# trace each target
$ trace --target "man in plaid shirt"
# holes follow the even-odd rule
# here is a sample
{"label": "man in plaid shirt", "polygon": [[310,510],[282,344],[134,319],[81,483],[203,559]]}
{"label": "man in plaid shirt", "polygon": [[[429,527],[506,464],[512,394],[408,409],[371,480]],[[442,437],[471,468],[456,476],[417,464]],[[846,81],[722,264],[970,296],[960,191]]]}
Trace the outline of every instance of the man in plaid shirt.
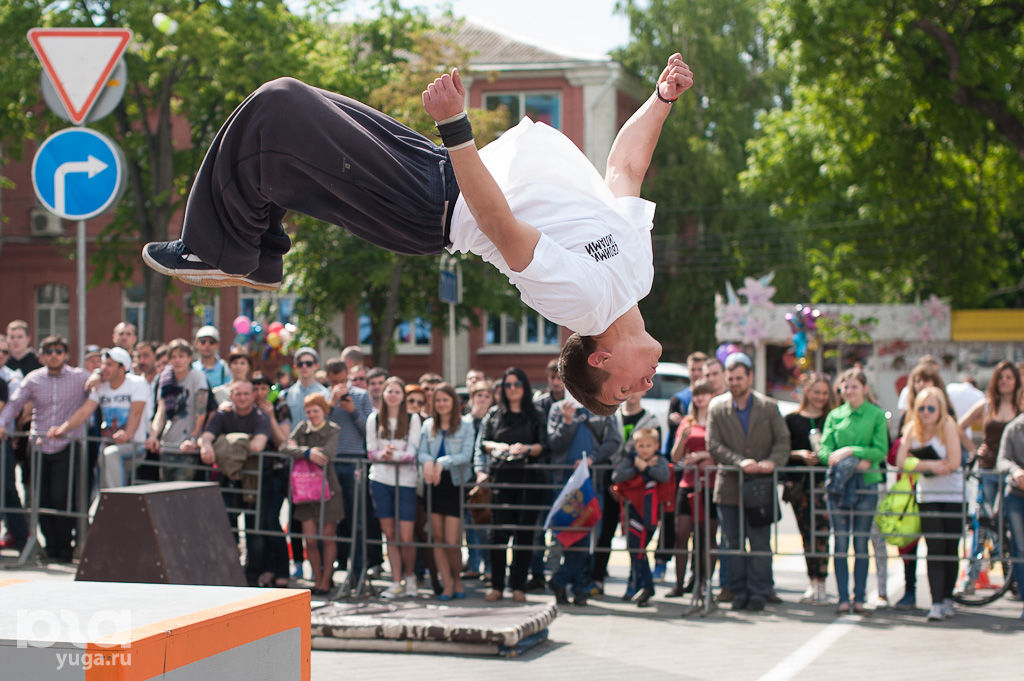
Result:
{"label": "man in plaid shirt", "polygon": [[[43,454],[40,471],[41,483],[39,506],[64,511],[69,509],[68,484],[72,469],[72,440],[84,435],[83,428],[63,429],[65,422],[86,400],[85,384],[90,374],[86,370],[68,366],[68,341],[60,336],[50,336],[42,340],[40,356],[44,367],[28,372],[0,414],[0,438],[7,437],[7,429],[25,404],[30,401],[35,405],[31,425],[32,439],[39,447]],[[72,533],[75,523],[74,517],[42,515],[39,521],[46,543],[46,551],[49,558],[63,562],[72,562]]]}

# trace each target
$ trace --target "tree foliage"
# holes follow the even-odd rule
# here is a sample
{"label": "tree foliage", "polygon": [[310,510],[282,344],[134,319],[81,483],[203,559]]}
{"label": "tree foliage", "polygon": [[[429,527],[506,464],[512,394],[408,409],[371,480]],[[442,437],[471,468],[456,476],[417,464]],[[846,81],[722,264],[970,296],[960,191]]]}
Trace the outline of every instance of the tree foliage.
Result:
{"label": "tree foliage", "polygon": [[747,199],[769,201],[777,230],[788,233],[798,248],[791,261],[804,278],[803,292],[814,302],[902,302],[933,293],[951,298],[955,307],[1022,305],[1024,224],[1021,207],[1024,163],[1024,72],[1021,68],[1024,2],[844,2],[840,0],[772,0],[764,15],[779,61],[791,71],[792,106],[775,108],[761,118],[762,133],[750,145],[750,164],[742,179]]}

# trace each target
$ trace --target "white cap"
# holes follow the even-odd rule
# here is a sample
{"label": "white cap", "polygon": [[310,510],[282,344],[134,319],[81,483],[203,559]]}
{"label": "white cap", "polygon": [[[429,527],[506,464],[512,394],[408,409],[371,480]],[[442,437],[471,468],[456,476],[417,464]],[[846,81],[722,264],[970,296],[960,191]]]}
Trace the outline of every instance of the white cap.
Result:
{"label": "white cap", "polygon": [[132,360],[130,354],[124,349],[120,347],[115,347],[104,350],[102,355],[103,359],[110,359],[124,366],[127,372],[131,370]]}
{"label": "white cap", "polygon": [[214,341],[219,343],[220,339],[218,330],[213,325],[205,325],[198,330],[195,335],[195,339],[197,340],[204,337],[213,339]]}

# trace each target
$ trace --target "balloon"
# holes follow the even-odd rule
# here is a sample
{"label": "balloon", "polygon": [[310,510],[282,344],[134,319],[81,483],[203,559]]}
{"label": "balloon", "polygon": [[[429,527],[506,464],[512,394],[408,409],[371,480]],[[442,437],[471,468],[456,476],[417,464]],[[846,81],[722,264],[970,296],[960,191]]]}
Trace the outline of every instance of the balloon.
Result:
{"label": "balloon", "polygon": [[243,336],[249,334],[252,326],[251,321],[246,315],[240,315],[233,320],[233,328],[238,335]]}
{"label": "balloon", "polygon": [[292,333],[285,326],[277,332],[280,338],[283,345],[287,345],[290,341],[292,337]]}
{"label": "balloon", "polygon": [[285,328],[283,323],[279,321],[275,321],[267,326],[267,333],[278,332]]}
{"label": "balloon", "polygon": [[266,340],[270,347],[276,349],[281,347],[282,342],[279,334],[275,331],[271,331],[267,333]]}
{"label": "balloon", "polygon": [[792,334],[797,333],[798,329],[794,317],[793,313],[785,313],[785,319],[789,326]]}
{"label": "balloon", "polygon": [[800,369],[806,371],[810,366],[810,360],[806,357],[802,357],[798,359],[798,365]]}
{"label": "balloon", "polygon": [[259,322],[253,322],[251,326],[250,333],[253,335],[254,339],[258,339],[262,333],[263,329]]}
{"label": "balloon", "polygon": [[795,354],[798,358],[802,358],[806,356],[807,348],[807,338],[805,332],[799,330],[793,337]]}
{"label": "balloon", "polygon": [[289,322],[284,325],[284,327],[287,331],[294,336],[297,331],[297,326],[290,322]]}
{"label": "balloon", "polygon": [[178,30],[179,26],[178,22],[161,12],[157,12],[152,18],[153,26],[159,31],[167,35],[172,35]]}
{"label": "balloon", "polygon": [[812,331],[816,331],[816,327],[817,321],[821,314],[820,310],[816,309],[804,308],[805,324],[808,330]]}
{"label": "balloon", "polygon": [[724,364],[727,357],[733,353],[739,351],[738,347],[732,343],[724,343],[719,345],[715,352],[715,356]]}

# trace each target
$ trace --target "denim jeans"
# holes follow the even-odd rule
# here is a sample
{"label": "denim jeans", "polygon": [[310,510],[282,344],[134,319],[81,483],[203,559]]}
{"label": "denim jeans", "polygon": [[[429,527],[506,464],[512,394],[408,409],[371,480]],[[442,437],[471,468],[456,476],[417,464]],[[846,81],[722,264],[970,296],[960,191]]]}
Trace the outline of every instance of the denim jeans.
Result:
{"label": "denim jeans", "polygon": [[1006,524],[1009,526],[1012,544],[1011,549],[1011,555],[1016,561],[1013,565],[1013,573],[1017,584],[1018,592],[1024,588],[1024,496],[1007,492],[1004,501],[1003,510]]}
{"label": "denim jeans", "polygon": [[15,456],[7,441],[0,441],[0,458],[3,468],[3,487],[0,505],[6,509],[10,509],[3,514],[3,518],[9,531],[13,537],[17,547],[23,546],[27,540],[28,532],[27,524],[20,496],[16,487],[15,468],[16,463]]}
{"label": "denim jeans", "polygon": [[751,552],[758,552],[762,555],[733,554],[728,556],[728,562],[724,567],[727,585],[741,601],[751,598],[766,600],[770,593],[772,585],[772,561],[770,553],[771,524],[756,528],[750,526],[739,506],[733,506],[718,504],[717,508],[722,529],[723,544],[720,548],[736,551],[747,551],[746,546],[739,543],[741,522],[745,541],[749,546]]}
{"label": "denim jeans", "polygon": [[849,577],[848,552],[852,533],[855,556],[854,563],[854,602],[864,603],[866,596],[866,585],[869,566],[868,547],[871,529],[877,504],[877,489],[875,485],[861,486],[857,490],[856,500],[853,508],[839,508],[829,499],[828,507],[834,542],[834,570],[840,603],[848,603],[850,599],[849,592]]}

